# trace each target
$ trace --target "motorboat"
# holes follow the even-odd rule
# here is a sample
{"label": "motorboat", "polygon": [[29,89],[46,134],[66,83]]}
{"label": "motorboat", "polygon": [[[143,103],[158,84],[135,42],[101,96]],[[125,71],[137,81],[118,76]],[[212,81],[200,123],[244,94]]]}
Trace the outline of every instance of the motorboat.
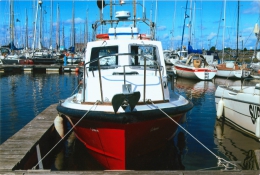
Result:
{"label": "motorboat", "polygon": [[217,113],[218,118],[224,117],[228,123],[229,122],[241,130],[248,134],[260,139],[260,79],[251,82],[256,85],[244,85],[244,81],[239,85],[231,85],[233,86],[225,85],[219,85],[216,90],[215,94],[215,98]]}
{"label": "motorboat", "polygon": [[215,67],[208,64],[202,54],[189,54],[188,59],[185,61],[181,61],[183,60],[178,61],[174,64],[175,74],[179,77],[194,79],[203,80],[212,80],[215,76],[217,72],[217,70]]}
{"label": "motorboat", "polygon": [[[153,153],[163,147],[170,140],[174,137],[178,127],[187,112],[192,109],[193,105],[191,101],[178,94],[171,89],[167,79],[166,68],[163,55],[162,42],[154,40],[155,26],[153,22],[145,18],[138,18],[130,19],[130,11],[120,11],[116,13],[116,19],[106,19],[103,17],[93,24],[93,36],[98,35],[98,39],[89,42],[85,52],[83,74],[78,91],[74,94],[66,99],[60,101],[57,107],[58,116],[69,121],[77,137],[85,146],[94,159],[101,164],[104,169],[113,170],[125,170],[136,169],[139,160],[142,156]],[[151,31],[151,35],[150,39],[138,37],[139,33],[136,22],[145,22]],[[105,37],[102,39],[100,34],[97,34],[98,28],[101,24],[110,24],[111,26],[106,34],[101,35]],[[125,27],[127,23],[131,23],[130,27]],[[124,7],[128,4],[120,4]],[[135,6],[137,3],[130,3]]]}

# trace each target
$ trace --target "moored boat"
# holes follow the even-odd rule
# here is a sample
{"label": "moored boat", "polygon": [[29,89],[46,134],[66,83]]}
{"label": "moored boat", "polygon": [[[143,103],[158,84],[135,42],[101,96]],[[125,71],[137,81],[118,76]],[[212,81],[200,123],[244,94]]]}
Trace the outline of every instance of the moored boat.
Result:
{"label": "moored boat", "polygon": [[[116,14],[117,19],[113,19],[106,20],[102,18],[92,26],[97,26],[104,23],[118,26],[109,28],[108,34],[109,38],[100,39],[100,37],[95,41],[89,42],[85,52],[85,62],[81,87],[77,93],[59,103],[57,107],[58,113],[68,119],[73,127],[77,137],[86,147],[91,155],[106,169],[117,170],[135,169],[135,164],[140,157],[160,149],[174,136],[179,124],[184,116],[194,106],[191,102],[180,95],[171,91],[167,82],[166,68],[163,55],[163,51],[161,42],[153,40],[154,36],[155,25],[148,25],[152,34],[150,39],[139,37],[138,27],[136,29],[136,22],[143,21],[147,24],[153,23],[146,18],[129,20],[130,12],[126,11],[121,11]],[[121,21],[133,23],[132,27],[120,27]],[[94,34],[97,35],[97,28],[94,27]]]}
{"label": "moored boat", "polygon": [[217,72],[216,76],[220,77],[231,78],[241,79],[249,77],[251,71],[248,69],[246,65],[239,66],[237,63],[231,62],[224,62],[226,63],[219,64],[215,67],[217,67]]}
{"label": "moored boat", "polygon": [[204,80],[211,80],[215,77],[217,70],[214,66],[208,65],[208,64],[202,54],[190,54],[187,60],[185,61],[181,61],[183,60],[178,61],[174,64],[175,74],[180,77],[193,79]]}
{"label": "moored boat", "polygon": [[216,90],[215,94],[215,98],[217,113],[218,118],[224,117],[227,121],[231,123],[238,128],[248,134],[260,139],[260,81],[257,80],[255,85],[245,86],[243,84],[239,85],[228,86],[224,85],[219,85]]}

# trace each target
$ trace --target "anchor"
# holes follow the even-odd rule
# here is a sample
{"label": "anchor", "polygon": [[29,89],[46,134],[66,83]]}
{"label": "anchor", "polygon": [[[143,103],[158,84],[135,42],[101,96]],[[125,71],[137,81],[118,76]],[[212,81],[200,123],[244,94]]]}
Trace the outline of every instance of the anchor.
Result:
{"label": "anchor", "polygon": [[130,85],[123,85],[123,92],[125,93],[116,94],[113,96],[112,101],[112,105],[115,113],[117,113],[117,112],[120,107],[121,106],[126,112],[128,108],[129,107],[130,107],[130,111],[134,111],[133,110],[138,102],[140,98],[140,93],[139,91],[135,92],[129,92],[131,91],[131,87],[128,86]]}

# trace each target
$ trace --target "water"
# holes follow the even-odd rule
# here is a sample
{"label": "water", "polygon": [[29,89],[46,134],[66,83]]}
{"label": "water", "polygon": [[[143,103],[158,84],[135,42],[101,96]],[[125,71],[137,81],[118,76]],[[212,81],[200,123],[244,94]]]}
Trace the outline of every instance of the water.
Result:
{"label": "water", "polygon": [[[194,108],[186,114],[186,120],[182,125],[192,136],[188,134],[183,129],[179,128],[175,138],[167,146],[159,156],[155,157],[149,157],[149,163],[151,166],[142,168],[148,170],[156,170],[167,169],[176,170],[183,169],[188,170],[209,169],[221,169],[217,167],[218,160],[217,156],[229,161],[235,161],[240,169],[247,170],[257,169],[253,150],[260,149],[260,145],[257,140],[246,135],[222,120],[216,120],[216,110],[214,93],[217,86],[224,83],[226,79],[217,78],[213,81],[198,81],[180,78],[172,80],[169,80],[169,86],[174,86],[175,91],[188,98],[194,103]],[[0,141],[1,144],[18,131],[31,120],[45,109],[52,104],[57,103],[60,99],[64,99],[71,95],[78,84],[78,75],[74,73],[64,74],[9,74],[1,73],[1,113],[0,124],[1,122]],[[59,170],[102,170],[102,167],[88,154],[86,149],[76,138],[73,132],[68,139],[66,139],[53,155],[52,162],[46,169]],[[240,84],[241,80],[229,80],[228,84]]]}

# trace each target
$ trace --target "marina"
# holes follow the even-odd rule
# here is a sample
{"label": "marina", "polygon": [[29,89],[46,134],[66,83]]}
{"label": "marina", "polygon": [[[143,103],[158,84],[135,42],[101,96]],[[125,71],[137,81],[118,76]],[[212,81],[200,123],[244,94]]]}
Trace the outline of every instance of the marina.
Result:
{"label": "marina", "polygon": [[[0,53],[1,104],[0,117],[0,174],[82,174],[86,173],[97,174],[146,174],[170,173],[175,174],[260,174],[260,71],[258,65],[260,58],[258,47],[260,29],[257,23],[252,29],[256,37],[256,44],[253,51],[253,37],[250,38],[250,43],[239,49],[239,26],[240,0],[234,8],[237,13],[236,43],[236,51],[225,45],[225,19],[223,26],[223,37],[222,50],[217,50],[217,41],[214,47],[208,37],[208,49],[204,48],[202,39],[200,44],[192,37],[195,27],[192,10],[194,3],[186,1],[185,15],[182,33],[178,40],[178,49],[173,43],[175,35],[171,29],[172,38],[165,36],[171,45],[159,36],[163,36],[157,21],[157,0],[155,6],[155,15],[147,15],[147,4],[153,8],[154,2],[138,2],[112,1],[108,3],[103,0],[94,1],[96,8],[87,9],[84,20],[75,16],[75,5],[80,3],[74,1],[62,3],[37,1],[32,4],[34,20],[28,35],[28,27],[27,8],[24,14],[26,25],[21,33],[25,41],[17,38],[18,27],[14,24],[21,21],[15,15],[17,2],[10,0],[8,4],[9,20],[8,37],[1,42]],[[60,5],[70,4],[65,14],[72,11],[71,19],[64,23],[65,13],[60,17]],[[185,37],[186,18],[190,18],[188,26],[190,35]],[[56,14],[53,15],[53,4],[57,5]],[[90,16],[92,35],[88,32]],[[53,27],[56,28],[56,41],[54,41]],[[72,26],[64,33],[64,27],[68,28],[68,24]],[[44,17],[48,11],[50,19]],[[56,17],[56,24],[53,23],[53,16]],[[223,2],[223,12],[227,3]],[[243,3],[253,8],[252,4]],[[82,33],[80,22],[84,27]],[[169,2],[159,2],[165,5]],[[64,36],[70,34],[70,38]]]}
{"label": "marina", "polygon": [[53,64],[55,65],[0,65],[0,72],[9,72],[20,73],[24,72],[26,73],[30,72],[35,73],[35,72],[42,73],[53,73],[70,72],[78,72],[81,67],[82,69],[82,66],[76,65],[70,65],[62,66],[64,65],[59,65]]}
{"label": "marina", "polygon": [[[50,158],[46,159],[51,163],[44,164],[44,171],[36,171],[31,168],[37,164],[32,164],[28,170],[14,170],[21,161],[28,158],[28,155],[33,155],[37,160],[36,151],[36,147],[39,142],[42,158],[60,139],[54,128],[53,124],[57,114],[54,107],[58,104],[58,99],[62,99],[69,95],[77,86],[78,82],[78,76],[76,73],[52,74],[15,74],[1,73],[1,80],[8,88],[5,90],[1,89],[1,99],[2,107],[7,110],[1,111],[1,116],[7,116],[6,118],[1,117],[1,156],[0,154],[2,168],[1,172],[28,173],[34,172],[45,174],[48,172],[50,174],[61,173],[65,171],[71,174],[76,171],[80,173],[97,171],[101,173],[105,171],[89,157],[82,158],[80,152],[76,153],[75,150],[80,149],[85,149],[83,145],[72,136],[57,147],[53,152]],[[177,92],[184,95],[194,103],[194,108],[186,115],[186,121],[182,126],[210,149],[218,155],[230,161],[239,161],[239,168],[243,170],[235,173],[254,174],[259,173],[259,141],[246,135],[242,132],[220,121],[216,120],[216,109],[213,95],[218,84],[222,84],[225,79],[215,78],[214,82],[189,80],[181,78],[177,78],[169,81],[169,86],[174,86]],[[217,159],[193,139],[189,135],[185,134],[185,140],[186,144],[182,158],[182,163],[185,167],[185,171],[178,169],[169,172],[189,174],[196,173],[199,169],[201,173],[209,173],[219,174],[226,173],[217,168],[219,170],[203,170],[201,169],[217,166]],[[155,172],[153,168],[144,172],[158,173],[165,169],[158,169]],[[223,138],[217,138],[217,133],[222,127]],[[22,98],[23,103],[14,103],[13,99],[16,95],[17,100]],[[240,80],[229,80],[229,84],[239,84]],[[54,96],[50,94],[49,89],[57,88]],[[41,139],[47,139],[45,146],[41,146]],[[33,90],[39,98],[34,99],[32,94]],[[177,148],[177,136],[173,141]],[[62,146],[60,145],[74,145],[74,147]],[[133,172],[145,173],[137,170]],[[179,127],[178,132],[182,131]],[[42,152],[44,147],[47,149]],[[66,87],[66,90],[60,87]],[[69,152],[75,152],[68,155]],[[203,161],[207,158],[207,162]],[[45,96],[43,100],[43,93]],[[4,99],[5,105],[3,103]]]}

